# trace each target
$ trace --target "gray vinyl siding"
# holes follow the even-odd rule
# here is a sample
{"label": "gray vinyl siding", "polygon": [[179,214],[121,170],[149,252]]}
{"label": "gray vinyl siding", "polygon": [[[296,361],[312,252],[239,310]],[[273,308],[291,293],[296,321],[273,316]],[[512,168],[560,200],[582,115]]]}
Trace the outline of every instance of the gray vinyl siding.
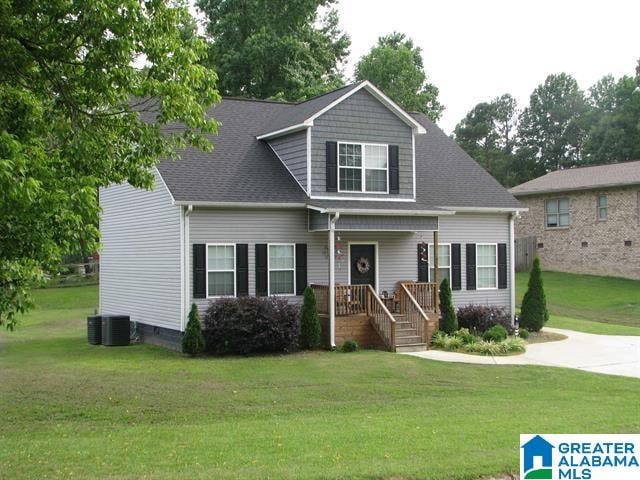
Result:
{"label": "gray vinyl siding", "polygon": [[[453,216],[440,216],[440,224],[439,243],[461,243],[462,290],[452,292],[453,303],[457,306],[468,304],[497,305],[502,306],[508,309],[510,305],[510,288],[512,288],[512,281],[510,277],[510,267],[507,268],[507,289],[483,290],[466,290],[466,243],[507,243],[507,265],[511,264],[509,241],[509,214],[482,214],[460,213]],[[433,240],[424,240],[431,244]]]}
{"label": "gray vinyl siding", "polygon": [[[402,231],[406,232],[425,231],[432,231],[438,228],[438,218],[434,216],[384,216],[362,215],[341,215],[336,224],[336,230],[351,231]],[[326,231],[329,227],[329,215],[315,211],[311,211],[309,224],[310,230]]]}
{"label": "gray vinyl siding", "polygon": [[399,194],[388,195],[395,198],[413,198],[413,134],[411,128],[363,88],[316,119],[311,130],[311,194],[316,195],[342,197],[381,196],[385,194],[357,193],[335,193],[326,192],[326,141],[334,141],[379,143],[399,146]]}
{"label": "gray vinyl siding", "polygon": [[155,188],[151,191],[136,189],[127,184],[114,185],[100,190],[100,203],[103,211],[100,223],[102,245],[100,263],[100,309],[102,314],[119,314],[130,315],[132,321],[178,330],[181,326],[180,208],[172,204],[170,195],[156,173]]}
{"label": "gray vinyl siding", "polygon": [[[307,212],[303,210],[221,210],[196,208],[190,216],[190,244],[199,243],[247,243],[249,255],[249,295],[255,295],[255,243],[306,243],[308,247],[308,283],[328,284],[328,232],[307,232],[308,221]],[[417,244],[422,241],[433,243],[433,232],[350,232],[337,230],[336,235],[336,249],[343,250],[336,260],[336,282],[344,284],[349,283],[349,242],[377,242],[379,291],[394,292],[398,281],[417,281]],[[464,243],[508,243],[508,216],[503,214],[495,215],[460,214],[450,217],[440,217],[440,241],[444,243],[462,243],[462,290],[453,293],[454,304],[458,306],[471,303],[509,306],[509,290],[466,290],[465,254]],[[203,311],[209,299],[193,299]],[[299,303],[300,297],[284,297]],[[191,269],[188,277],[192,279]]]}
{"label": "gray vinyl siding", "polygon": [[307,190],[307,132],[305,130],[274,139],[269,141],[271,146],[284,164],[294,177],[300,184],[305,191]]}
{"label": "gray vinyl siding", "polygon": [[[326,255],[327,234],[307,232],[307,211],[303,209],[297,210],[229,210],[195,208],[189,218],[190,265],[192,265],[193,253],[193,244],[220,243],[248,243],[249,295],[255,295],[255,243],[307,243],[308,280],[311,283],[328,283],[328,261]],[[203,311],[211,299],[192,299]],[[190,266],[189,271],[191,298],[193,290],[193,274]],[[300,298],[294,297],[283,297],[297,302]]]}

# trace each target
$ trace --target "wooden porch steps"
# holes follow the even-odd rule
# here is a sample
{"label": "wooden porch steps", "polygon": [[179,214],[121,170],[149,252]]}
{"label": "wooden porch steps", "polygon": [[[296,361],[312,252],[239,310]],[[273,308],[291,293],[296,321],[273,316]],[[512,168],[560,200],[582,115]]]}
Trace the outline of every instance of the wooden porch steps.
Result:
{"label": "wooden porch steps", "polygon": [[410,322],[406,321],[406,315],[400,314],[393,314],[396,321],[396,331],[395,352],[407,352],[424,351],[427,349],[425,343],[421,342],[421,338],[416,329],[412,327]]}

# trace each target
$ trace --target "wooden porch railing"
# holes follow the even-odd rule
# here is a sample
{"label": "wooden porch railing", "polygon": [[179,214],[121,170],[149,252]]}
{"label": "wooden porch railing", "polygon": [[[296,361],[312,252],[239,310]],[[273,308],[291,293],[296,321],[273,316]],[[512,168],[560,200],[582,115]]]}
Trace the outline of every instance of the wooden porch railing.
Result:
{"label": "wooden porch railing", "polygon": [[416,334],[420,337],[422,342],[426,344],[427,338],[427,327],[429,318],[411,293],[406,284],[400,283],[400,312],[405,315],[405,320],[410,322],[411,326],[416,330]]}
{"label": "wooden porch railing", "polygon": [[[396,323],[395,319],[370,285],[335,285],[335,316],[343,316],[365,314],[369,316],[372,324],[390,351],[395,351]],[[312,284],[311,287],[314,291],[316,298],[317,313],[324,314],[328,313],[329,290],[327,285]]]}
{"label": "wooden porch railing", "polygon": [[426,312],[437,312],[438,304],[436,297],[438,295],[436,283],[412,282],[407,282],[405,283],[400,283],[401,287],[405,287],[406,289],[416,301],[422,310]]}
{"label": "wooden porch railing", "polygon": [[383,303],[371,285],[366,285],[367,313],[370,317],[372,324],[384,342],[389,351],[395,352],[396,344],[396,320]]}

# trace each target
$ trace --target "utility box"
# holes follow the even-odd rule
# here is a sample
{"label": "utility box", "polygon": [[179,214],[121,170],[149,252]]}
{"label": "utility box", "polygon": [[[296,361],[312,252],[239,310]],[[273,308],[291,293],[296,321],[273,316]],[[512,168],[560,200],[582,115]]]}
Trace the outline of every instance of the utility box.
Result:
{"label": "utility box", "polygon": [[130,344],[130,317],[122,315],[102,315],[102,344],[106,346],[125,346]]}
{"label": "utility box", "polygon": [[100,345],[102,342],[102,315],[95,315],[87,317],[87,333],[88,343],[92,345]]}

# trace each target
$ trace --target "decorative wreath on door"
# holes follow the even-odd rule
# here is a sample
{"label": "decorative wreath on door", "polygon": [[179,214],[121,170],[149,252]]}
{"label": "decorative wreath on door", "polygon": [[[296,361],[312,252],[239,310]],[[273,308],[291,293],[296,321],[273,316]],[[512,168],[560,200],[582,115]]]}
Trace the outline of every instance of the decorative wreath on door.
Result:
{"label": "decorative wreath on door", "polygon": [[360,257],[356,262],[356,267],[359,273],[363,274],[367,273],[370,269],[370,263],[368,259],[364,257]]}

